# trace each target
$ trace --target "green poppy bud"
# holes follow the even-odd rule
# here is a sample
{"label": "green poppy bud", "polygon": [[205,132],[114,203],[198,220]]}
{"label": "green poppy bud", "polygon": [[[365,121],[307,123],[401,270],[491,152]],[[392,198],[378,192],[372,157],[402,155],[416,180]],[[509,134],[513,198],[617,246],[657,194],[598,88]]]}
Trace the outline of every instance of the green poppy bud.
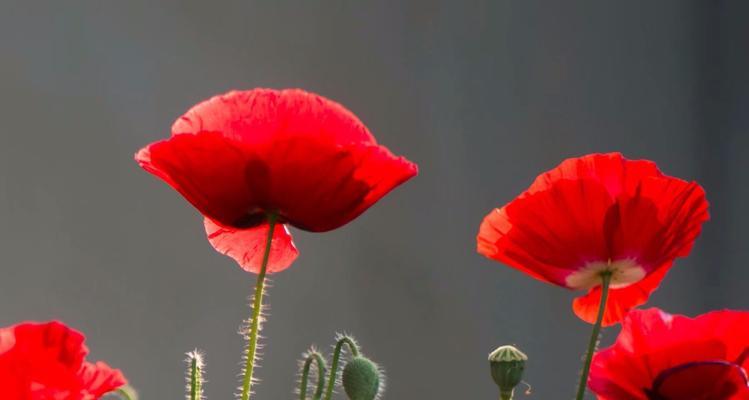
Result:
{"label": "green poppy bud", "polygon": [[377,398],[381,385],[380,371],[378,367],[375,363],[363,356],[354,356],[346,365],[342,374],[342,384],[347,395],[350,400],[373,400]]}
{"label": "green poppy bud", "polygon": [[528,358],[525,354],[513,346],[509,345],[505,345],[498,348],[489,355],[490,368],[492,377],[500,390],[500,399],[504,400],[512,399],[514,388],[521,382],[526,362]]}

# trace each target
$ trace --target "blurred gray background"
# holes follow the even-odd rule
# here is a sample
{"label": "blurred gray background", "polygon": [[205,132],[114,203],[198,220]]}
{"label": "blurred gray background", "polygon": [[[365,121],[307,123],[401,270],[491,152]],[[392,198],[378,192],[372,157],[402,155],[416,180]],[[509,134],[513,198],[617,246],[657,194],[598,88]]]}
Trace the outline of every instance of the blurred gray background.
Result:
{"label": "blurred gray background", "polygon": [[[290,270],[275,276],[270,296],[272,314],[264,332],[266,349],[256,398],[263,400],[292,399],[298,356],[312,343],[327,349],[337,331],[353,332],[367,353],[388,370],[388,399],[496,399],[485,356],[497,345],[514,342],[531,356],[527,379],[533,387],[532,399],[571,398],[589,328],[570,312],[572,293],[534,280],[475,254],[475,234],[484,215],[525,189],[536,175],[568,157],[590,152],[620,150],[630,157],[654,159],[669,174],[699,181],[707,190],[712,216],[690,258],[680,260],[649,304],[692,315],[716,308],[748,308],[749,213],[749,1],[378,1],[366,2],[256,1],[3,1],[0,7],[0,263],[0,321],[4,326],[21,320],[58,318],[86,332],[93,356],[122,369],[145,399],[182,399],[184,353],[198,346],[207,353],[209,399],[229,399],[235,391],[242,340],[235,332],[248,313],[246,301],[255,279],[208,246],[199,215],[174,191],[137,167],[131,156],[139,147],[168,135],[171,122],[197,101],[233,88],[302,87],[342,102],[364,121],[384,145],[420,164],[421,173],[352,223],[330,234],[293,233],[302,255]],[[604,342],[611,342],[617,329],[610,329]]]}

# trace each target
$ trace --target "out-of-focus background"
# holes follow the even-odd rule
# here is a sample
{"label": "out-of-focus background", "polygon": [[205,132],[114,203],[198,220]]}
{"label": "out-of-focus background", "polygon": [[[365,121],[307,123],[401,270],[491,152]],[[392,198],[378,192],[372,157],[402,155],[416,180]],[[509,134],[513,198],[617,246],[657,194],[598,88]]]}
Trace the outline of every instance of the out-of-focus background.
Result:
{"label": "out-of-focus background", "polygon": [[[649,304],[690,315],[717,308],[748,308],[749,212],[749,2],[739,1],[384,1],[370,2],[248,1],[5,1],[0,6],[0,323],[58,318],[86,332],[93,356],[122,369],[144,399],[178,399],[183,395],[184,353],[197,347],[207,352],[209,399],[228,399],[235,392],[242,341],[236,330],[249,311],[245,303],[255,279],[208,246],[198,213],[174,191],[137,167],[131,156],[139,147],[168,135],[171,122],[194,103],[233,88],[302,87],[339,101],[355,112],[386,146],[420,164],[421,173],[352,223],[327,235],[294,231],[302,255],[292,268],[276,276],[270,293],[271,316],[264,331],[266,350],[256,390],[258,400],[291,399],[299,355],[312,343],[327,350],[338,330],[356,334],[365,352],[385,367],[389,378],[386,399],[490,399],[498,397],[488,373],[486,354],[499,344],[515,343],[531,356],[526,377],[534,389],[529,399],[571,398],[590,328],[570,313],[571,292],[546,285],[476,254],[474,236],[484,215],[525,189],[537,174],[574,155],[617,150],[630,157],[654,159],[666,173],[700,182],[707,190],[712,216],[689,259],[680,259]],[[610,329],[603,342],[610,343],[617,329]]]}

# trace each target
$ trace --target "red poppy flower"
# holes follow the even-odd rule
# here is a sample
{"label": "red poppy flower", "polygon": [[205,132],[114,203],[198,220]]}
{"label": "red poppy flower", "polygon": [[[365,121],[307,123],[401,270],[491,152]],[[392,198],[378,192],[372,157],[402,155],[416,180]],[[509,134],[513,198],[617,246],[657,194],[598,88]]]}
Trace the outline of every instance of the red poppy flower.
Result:
{"label": "red poppy flower", "polygon": [[[313,232],[329,231],[350,222],[391,190],[417,173],[417,167],[406,159],[397,157],[380,145],[357,117],[339,104],[314,94],[298,90],[255,89],[248,91],[236,91],[214,97],[195,106],[173,124],[171,139],[154,143],[139,151],[135,158],[141,166],[176,189],[206,217],[205,226],[211,242],[217,250],[234,258],[246,271],[259,271],[268,228],[268,214],[277,214],[278,222]],[[274,232],[273,248],[269,258],[268,272],[278,272],[288,267],[298,254],[287,230],[279,229]]]}
{"label": "red poppy flower", "polygon": [[686,256],[700,232],[702,223],[708,219],[707,204],[702,188],[698,184],[663,175],[652,161],[628,160],[618,153],[588,155],[566,160],[557,167],[539,176],[527,191],[505,206],[490,213],[481,225],[477,240],[479,253],[508,265],[540,280],[574,290],[588,290],[587,294],[574,300],[573,309],[580,318],[591,323],[595,321],[601,295],[602,273],[611,273],[611,284],[603,324],[610,325],[619,321],[628,310],[644,303],[663,278],[676,257]]}
{"label": "red poppy flower", "polygon": [[692,319],[684,316],[668,314],[657,309],[631,311],[622,322],[622,330],[614,345],[594,355],[589,384],[590,389],[597,394],[599,399],[613,400],[749,400],[749,387],[747,376],[749,369],[749,312],[729,311],[718,311],[705,314]]}
{"label": "red poppy flower", "polygon": [[24,323],[0,329],[0,391],[3,399],[26,400],[94,400],[125,385],[126,380],[120,371],[111,368],[102,362],[90,363],[84,360],[89,351],[84,344],[84,337],[81,333],[67,327],[58,321],[46,323]]}

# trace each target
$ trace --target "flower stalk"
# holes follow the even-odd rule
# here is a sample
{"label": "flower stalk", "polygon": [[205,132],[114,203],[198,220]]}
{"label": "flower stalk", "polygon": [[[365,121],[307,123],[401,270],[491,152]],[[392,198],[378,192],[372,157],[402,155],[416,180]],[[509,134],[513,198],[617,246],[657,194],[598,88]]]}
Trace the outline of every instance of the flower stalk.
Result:
{"label": "flower stalk", "polygon": [[607,299],[609,291],[612,274],[609,270],[601,274],[602,282],[601,297],[597,317],[591,334],[581,375],[577,393],[576,400],[583,400],[586,390],[588,378],[594,352],[599,339],[603,319],[605,312]]}
{"label": "flower stalk", "polygon": [[135,400],[139,399],[135,391],[131,386],[127,385],[125,386],[120,388],[115,391],[114,393],[122,399],[125,400]]}
{"label": "flower stalk", "polygon": [[245,355],[245,367],[243,376],[242,387],[241,400],[249,400],[251,395],[251,388],[253,381],[253,375],[256,358],[261,315],[268,262],[272,245],[273,235],[277,220],[277,216],[274,212],[268,215],[268,232],[261,267],[257,277],[252,307],[252,314],[248,337],[248,344]]}
{"label": "flower stalk", "polygon": [[306,355],[301,374],[299,393],[299,400],[306,400],[307,396],[307,389],[310,370],[313,363],[315,363],[317,370],[317,385],[313,396],[313,400],[320,400],[325,388],[326,363],[321,354],[314,349],[311,349]]}
{"label": "flower stalk", "polygon": [[191,352],[187,353],[187,360],[189,367],[187,379],[188,381],[188,400],[203,400],[203,371],[204,365],[202,355],[196,350]]}
{"label": "flower stalk", "polygon": [[335,384],[336,384],[338,367],[344,344],[348,346],[351,352],[352,357],[356,357],[359,356],[360,352],[357,344],[353,338],[342,334],[337,341],[333,355],[331,366],[330,375],[328,380],[328,384],[324,400],[331,400]]}

